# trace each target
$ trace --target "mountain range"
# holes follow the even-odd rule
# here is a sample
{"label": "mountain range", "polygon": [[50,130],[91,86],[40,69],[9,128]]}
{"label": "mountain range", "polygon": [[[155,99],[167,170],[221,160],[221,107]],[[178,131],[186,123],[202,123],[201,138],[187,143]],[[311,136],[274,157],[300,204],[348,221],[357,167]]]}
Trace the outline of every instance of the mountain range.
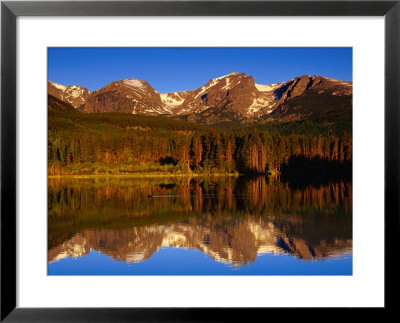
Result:
{"label": "mountain range", "polygon": [[255,83],[254,78],[243,73],[234,72],[223,76],[211,79],[204,85],[197,89],[186,91],[166,93],[159,93],[146,81],[132,78],[112,82],[98,90],[90,92],[86,88],[76,85],[70,85],[66,86],[48,81],[48,94],[68,103],[83,113],[96,113],[115,112],[156,116],[163,116],[207,124],[235,121],[246,123],[277,121],[294,121],[323,118],[327,119],[343,115],[352,115],[352,82],[338,80],[321,76],[315,76],[303,75],[281,83],[263,85]]}
{"label": "mountain range", "polygon": [[204,223],[204,219],[192,218],[189,223],[173,223],[166,225],[159,224],[135,227],[134,229],[116,230],[86,230],[76,234],[71,238],[52,248],[48,252],[48,262],[56,261],[68,257],[81,257],[88,254],[92,249],[99,251],[116,260],[132,263],[138,263],[148,259],[162,247],[169,247],[199,250],[219,262],[238,266],[254,262],[258,256],[265,254],[290,254],[299,259],[312,260],[320,260],[352,251],[352,240],[347,233],[343,237],[327,240],[320,240],[315,237],[312,241],[299,237],[289,236],[282,228],[272,223],[249,216],[235,226],[224,232],[224,226],[219,226],[220,217],[216,220],[210,219]]}

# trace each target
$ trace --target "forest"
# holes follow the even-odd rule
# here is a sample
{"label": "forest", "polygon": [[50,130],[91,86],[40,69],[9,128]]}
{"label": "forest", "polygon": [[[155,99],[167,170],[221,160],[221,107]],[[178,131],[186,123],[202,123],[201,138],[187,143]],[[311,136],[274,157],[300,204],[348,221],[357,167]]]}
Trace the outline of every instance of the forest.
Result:
{"label": "forest", "polygon": [[78,111],[68,104],[49,95],[48,100],[48,172],[49,176],[72,175],[102,175],[157,174],[267,174],[275,176],[291,174],[298,175],[312,172],[313,176],[347,175],[351,177],[352,143],[351,116],[338,118],[337,120],[319,120],[286,124],[228,125],[220,124],[209,126],[169,118],[144,116],[117,113],[85,114]]}
{"label": "forest", "polygon": [[[238,177],[226,176],[203,176],[195,178],[186,177],[172,178],[135,178],[123,179],[111,177],[107,178],[80,179],[68,178],[53,178],[48,180],[49,230],[49,249],[61,244],[66,240],[71,238],[77,233],[89,230],[122,230],[127,228],[154,225],[168,225],[172,223],[193,223],[193,215],[199,220],[196,224],[201,226],[215,224],[220,230],[226,220],[231,225],[252,217],[261,222],[274,220],[274,225],[299,238],[304,238],[313,244],[322,240],[333,245],[336,237],[351,239],[352,225],[352,183],[342,181],[319,186],[310,185],[303,189],[293,190],[288,183],[269,181],[267,176]],[[319,230],[312,230],[309,223],[318,224]],[[161,197],[150,199],[149,195]],[[218,196],[218,198],[208,198],[211,196]]]}

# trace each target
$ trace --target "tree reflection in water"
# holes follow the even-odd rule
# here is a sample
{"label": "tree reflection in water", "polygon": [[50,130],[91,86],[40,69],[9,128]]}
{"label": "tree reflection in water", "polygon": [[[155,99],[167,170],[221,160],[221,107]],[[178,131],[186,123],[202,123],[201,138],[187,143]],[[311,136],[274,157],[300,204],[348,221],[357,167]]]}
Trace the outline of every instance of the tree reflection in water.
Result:
{"label": "tree reflection in water", "polygon": [[289,183],[270,181],[264,176],[254,177],[219,177],[123,179],[110,178],[69,180],[49,179],[48,194],[48,261],[52,262],[67,257],[81,257],[93,249],[100,251],[115,260],[133,263],[145,261],[162,247],[190,248],[200,250],[217,261],[239,266],[256,261],[258,255],[269,253],[283,253],[307,260],[319,260],[339,254],[352,252],[352,186],[350,182],[339,182],[316,186],[311,185],[293,188]]}

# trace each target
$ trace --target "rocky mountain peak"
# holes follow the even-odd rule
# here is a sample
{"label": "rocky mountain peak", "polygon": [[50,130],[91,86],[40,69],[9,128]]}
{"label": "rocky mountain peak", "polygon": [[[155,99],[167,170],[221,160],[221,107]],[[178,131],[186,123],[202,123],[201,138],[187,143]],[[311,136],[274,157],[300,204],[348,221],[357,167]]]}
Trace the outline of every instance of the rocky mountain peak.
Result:
{"label": "rocky mountain peak", "polygon": [[89,96],[81,112],[90,113],[117,112],[138,114],[155,115],[168,113],[163,102],[162,101],[159,93],[154,90],[146,81],[132,78],[113,82],[94,92]]}
{"label": "rocky mountain peak", "polygon": [[76,108],[84,104],[90,93],[87,88],[75,85],[71,85],[65,86],[54,82],[48,81],[48,94],[49,94],[57,98],[70,104],[75,108]]}

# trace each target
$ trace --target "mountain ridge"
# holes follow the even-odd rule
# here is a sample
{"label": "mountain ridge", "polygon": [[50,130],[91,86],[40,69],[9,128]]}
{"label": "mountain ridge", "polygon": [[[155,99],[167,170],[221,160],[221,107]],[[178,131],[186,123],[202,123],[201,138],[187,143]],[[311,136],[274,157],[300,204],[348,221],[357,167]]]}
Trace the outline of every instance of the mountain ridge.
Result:
{"label": "mountain ridge", "polygon": [[134,114],[158,116],[159,115],[207,124],[235,121],[250,123],[270,121],[296,121],[326,114],[330,116],[346,114],[351,114],[352,108],[352,82],[333,79],[322,76],[303,75],[284,82],[266,85],[255,83],[254,78],[243,73],[234,72],[220,77],[211,79],[204,85],[197,89],[166,93],[159,93],[146,81],[132,78],[114,81],[95,91],[91,92],[84,88],[77,86],[71,86],[66,87],[49,81],[49,94],[69,103],[84,113],[120,112]]}
{"label": "mountain ridge", "polygon": [[90,93],[87,88],[76,85],[71,85],[65,86],[48,80],[48,94],[49,94],[61,100],[70,104],[75,108],[79,107],[80,105],[84,104]]}

